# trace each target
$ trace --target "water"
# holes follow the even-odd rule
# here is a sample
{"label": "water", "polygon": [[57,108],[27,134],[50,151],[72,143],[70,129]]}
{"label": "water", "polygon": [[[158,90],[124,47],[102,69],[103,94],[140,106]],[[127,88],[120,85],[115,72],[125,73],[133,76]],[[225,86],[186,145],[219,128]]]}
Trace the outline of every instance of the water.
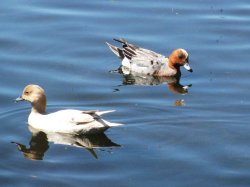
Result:
{"label": "water", "polygon": [[[0,59],[1,67],[0,118],[1,122],[0,131],[1,152],[0,173],[0,186],[104,186],[233,186],[250,186],[250,147],[249,106],[250,102],[249,89],[249,55],[250,5],[247,0],[229,1],[224,0],[217,2],[208,0],[200,1],[195,0],[187,1],[116,1],[112,0],[102,1],[30,1],[1,1],[0,14],[1,31],[0,36]],[[122,127],[109,129],[105,134],[81,139],[88,145],[93,145],[94,149],[54,143],[43,133],[33,136],[27,125],[27,119],[30,109],[29,103],[13,103],[14,99],[20,95],[24,86],[31,83],[39,84],[46,90],[48,102],[48,113],[64,108],[109,110],[114,108],[117,112],[104,116],[107,120],[126,124]],[[181,85],[192,85],[187,92],[181,94],[165,82],[154,86],[133,84],[117,73],[109,72],[119,67],[119,61],[104,43],[123,36],[130,42],[167,55],[175,48],[182,47],[190,53],[190,64],[195,72],[191,74],[182,69],[183,75],[180,81]]]}

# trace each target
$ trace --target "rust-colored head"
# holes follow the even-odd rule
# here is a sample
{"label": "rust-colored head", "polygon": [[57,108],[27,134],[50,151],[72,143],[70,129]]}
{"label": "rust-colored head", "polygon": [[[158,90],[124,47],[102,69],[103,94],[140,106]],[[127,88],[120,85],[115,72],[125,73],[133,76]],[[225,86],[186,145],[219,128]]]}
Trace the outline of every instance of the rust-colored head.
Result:
{"label": "rust-colored head", "polygon": [[36,112],[43,113],[45,112],[46,108],[46,98],[44,90],[39,86],[37,85],[30,84],[25,87],[21,96],[16,99],[16,101],[24,101],[22,100],[29,101],[32,105],[32,110]]}
{"label": "rust-colored head", "polygon": [[186,50],[179,48],[180,49],[176,49],[170,54],[169,59],[169,66],[170,68],[179,70],[180,66],[184,66],[184,68],[191,72],[193,71],[191,67],[189,65],[189,56]]}

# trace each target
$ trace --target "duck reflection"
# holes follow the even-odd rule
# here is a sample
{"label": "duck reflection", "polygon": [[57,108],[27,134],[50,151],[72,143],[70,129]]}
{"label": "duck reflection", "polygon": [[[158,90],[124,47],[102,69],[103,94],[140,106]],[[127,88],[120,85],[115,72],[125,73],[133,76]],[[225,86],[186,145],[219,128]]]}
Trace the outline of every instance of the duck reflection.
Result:
{"label": "duck reflection", "polygon": [[[192,85],[193,84],[185,85],[180,84],[180,82],[181,76],[167,77],[156,77],[148,75],[143,75],[134,73],[132,74],[127,74],[123,73],[123,71],[121,67],[116,71],[111,71],[112,73],[117,72],[123,75],[123,79],[124,77],[122,84],[125,85],[140,85],[149,86],[158,85],[166,83],[169,90],[173,92],[173,93],[180,94],[184,95],[188,93],[188,90]],[[115,91],[120,91],[116,89]]]}
{"label": "duck reflection", "polygon": [[178,106],[177,107],[181,106],[185,106],[185,101],[182,99],[178,100],[177,99],[174,103],[174,106]]}
{"label": "duck reflection", "polygon": [[94,158],[98,159],[98,157],[94,149],[96,148],[113,147],[120,147],[120,145],[113,142],[103,133],[90,135],[73,135],[67,134],[53,133],[49,133],[47,134],[41,131],[39,131],[29,126],[29,130],[32,132],[32,136],[28,146],[21,144],[22,143],[13,142],[11,143],[15,143],[18,149],[24,156],[25,157],[31,160],[43,160],[45,153],[49,148],[49,142],[53,142],[54,144],[69,145],[81,148],[84,148],[89,151]]}
{"label": "duck reflection", "polygon": [[22,152],[25,157],[31,160],[42,160],[44,156],[44,153],[48,150],[49,146],[47,139],[47,137],[45,133],[43,132],[39,132],[37,133],[32,135],[32,137],[29,143],[29,148],[28,148],[24,145],[20,143],[15,142],[11,142],[16,144],[19,151]]}

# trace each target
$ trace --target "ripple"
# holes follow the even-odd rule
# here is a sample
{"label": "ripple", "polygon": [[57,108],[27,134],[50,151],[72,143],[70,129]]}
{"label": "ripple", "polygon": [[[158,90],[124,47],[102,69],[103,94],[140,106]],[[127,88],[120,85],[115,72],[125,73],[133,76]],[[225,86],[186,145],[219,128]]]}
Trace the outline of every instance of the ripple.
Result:
{"label": "ripple", "polygon": [[[1,126],[1,179],[2,185],[37,186],[44,184],[51,186],[59,185],[66,186],[79,186],[83,183],[87,186],[107,186],[111,184],[120,184],[120,186],[183,186],[247,186],[249,182],[249,132],[249,96],[248,92],[249,72],[248,60],[249,42],[249,2],[245,0],[228,2],[224,1],[217,3],[209,1],[165,1],[157,0],[153,3],[148,1],[102,1],[98,2],[86,1],[27,1],[23,2],[14,0],[11,4],[4,0],[0,6],[1,18],[0,48],[1,74],[0,112]],[[122,145],[119,149],[97,149],[98,161],[87,150],[50,143],[42,161],[30,161],[10,142],[15,141],[29,148],[32,135],[27,126],[27,120],[30,108],[30,103],[13,104],[13,99],[20,95],[24,86],[31,83],[39,84],[45,88],[48,98],[48,112],[66,108],[107,110],[116,109],[114,113],[105,116],[107,119],[122,122],[125,126],[106,132],[109,138]],[[175,48],[181,47],[187,49],[194,72],[190,74],[184,71],[181,81],[183,85],[193,84],[186,95],[176,94],[170,91],[165,83],[153,86],[123,85],[123,75],[108,73],[119,67],[120,61],[110,52],[105,43],[117,37],[123,37],[135,44],[167,55]],[[185,106],[175,107],[176,101],[185,101]]]}

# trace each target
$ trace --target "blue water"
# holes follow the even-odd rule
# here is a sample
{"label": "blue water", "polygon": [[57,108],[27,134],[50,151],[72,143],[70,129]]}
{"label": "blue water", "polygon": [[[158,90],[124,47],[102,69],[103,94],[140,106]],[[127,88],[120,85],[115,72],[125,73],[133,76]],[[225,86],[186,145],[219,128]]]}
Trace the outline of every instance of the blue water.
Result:
{"label": "blue water", "polygon": [[[2,0],[0,8],[0,61],[1,65],[0,98],[0,143],[1,147],[0,178],[0,186],[153,186],[219,186],[250,186],[250,144],[249,107],[250,103],[249,88],[249,60],[250,4],[248,0],[228,1],[193,0],[187,1],[145,1],[128,1],[108,0],[104,1],[28,0]],[[110,129],[102,135],[87,137],[81,141],[92,144],[94,149],[81,148],[69,145],[52,143],[46,139],[46,134],[41,133],[35,137],[28,128],[27,120],[30,110],[30,103],[14,103],[14,99],[20,95],[24,87],[31,83],[38,84],[45,89],[48,101],[48,113],[64,108],[109,110],[113,108],[116,112],[105,115],[105,119],[125,124],[124,126]],[[180,81],[181,85],[193,85],[184,93],[169,89],[169,84],[165,82],[154,85],[129,84],[121,74],[109,72],[119,67],[119,61],[106,46],[105,42],[112,42],[112,38],[124,37],[130,42],[166,55],[176,48],[184,48],[189,52],[190,64],[194,70],[192,74],[182,69],[183,75]]]}

